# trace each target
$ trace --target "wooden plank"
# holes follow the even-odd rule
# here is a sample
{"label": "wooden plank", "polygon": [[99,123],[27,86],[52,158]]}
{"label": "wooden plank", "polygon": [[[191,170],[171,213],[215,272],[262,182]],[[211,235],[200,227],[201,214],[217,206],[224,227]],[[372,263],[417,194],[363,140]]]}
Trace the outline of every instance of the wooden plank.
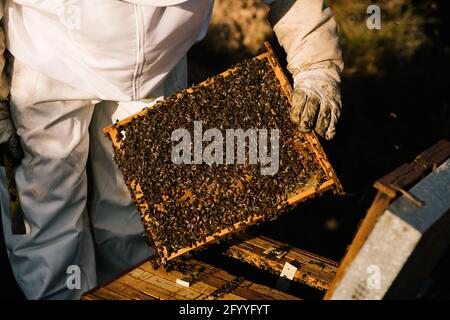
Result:
{"label": "wooden plank", "polygon": [[228,293],[224,295],[219,299],[217,300],[246,300],[246,299],[242,297],[231,293]]}
{"label": "wooden plank", "polygon": [[[275,290],[262,285],[255,286],[259,291],[249,289],[254,283],[244,279],[238,287],[230,291],[225,294],[218,297],[219,301],[222,297],[230,293],[238,296],[242,299],[258,300],[260,299],[265,300],[269,299],[269,300],[278,298],[283,300],[288,298],[290,299],[294,299],[294,297]],[[204,282],[211,284],[219,289],[224,286],[237,279],[236,277],[231,275],[224,271],[210,266],[202,263],[207,269],[207,271],[200,275],[200,279]],[[273,297],[269,295],[273,293],[275,294]]]}
{"label": "wooden plank", "polygon": [[392,198],[396,198],[398,192],[391,186],[393,185],[398,188],[403,189],[408,189],[427,174],[435,169],[447,159],[450,158],[450,143],[446,140],[442,140],[437,143],[417,156],[413,162],[400,166],[390,173],[375,182],[375,187],[388,195]]}
{"label": "wooden plank", "polygon": [[231,291],[230,292],[246,299],[247,300],[275,300],[275,298],[264,293],[257,292],[244,287],[238,286],[238,287]]}
{"label": "wooden plank", "polygon": [[144,281],[158,288],[157,290],[163,289],[172,299],[181,300],[192,300],[200,296],[200,293],[190,289],[191,288],[180,287],[175,283],[169,280],[167,280],[159,276],[151,274],[139,272],[143,269],[136,269],[128,273],[132,276],[139,279]]}
{"label": "wooden plank", "polygon": [[[338,195],[344,195],[345,193],[341,183],[340,182],[326,155],[326,154],[317,137],[314,131],[309,134],[305,135],[306,140],[310,142],[311,148],[315,154],[321,165],[330,182],[332,181],[333,185],[328,188],[333,188],[333,192]],[[320,191],[317,193],[319,194],[322,192]]]}
{"label": "wooden plank", "polygon": [[175,298],[170,291],[164,289],[157,286],[151,284],[145,281],[127,274],[116,280],[117,282],[126,284],[149,296],[154,298],[158,300],[172,300]]}
{"label": "wooden plank", "polygon": [[185,275],[177,271],[166,271],[162,268],[155,270],[149,262],[145,262],[129,272],[104,286],[94,289],[87,293],[82,299],[91,300],[108,299],[147,300],[151,299],[170,300],[205,300],[228,299],[237,300],[247,299],[258,300],[262,299],[266,300],[271,299],[295,299],[295,297],[271,288],[243,279],[241,280],[225,271],[200,261],[192,259],[187,262],[189,266],[189,272],[196,273],[196,278],[190,287],[184,287],[175,283],[177,278]]}
{"label": "wooden plank", "polygon": [[[269,238],[263,237],[253,237],[246,235],[239,235],[227,251],[226,254],[231,257],[242,261],[263,270],[266,270],[274,274],[279,275],[287,262],[299,268],[294,276],[294,281],[296,281],[321,290],[327,290],[337,271],[338,263],[311,253],[295,248],[288,247],[287,245]],[[286,254],[281,258],[274,257],[263,253],[270,248],[286,248]]]}
{"label": "wooden plank", "polygon": [[256,292],[272,298],[276,300],[302,300],[289,294],[271,288],[266,286],[263,286],[259,284],[254,283],[249,286],[249,289]]}
{"label": "wooden plank", "polygon": [[[140,266],[140,269],[146,270],[156,275],[163,277],[168,280],[173,282],[177,287],[180,285],[176,284],[176,279],[182,279],[185,275],[180,272],[176,271],[172,271],[168,272],[161,268],[156,270],[152,267],[150,263],[147,263]],[[212,286],[205,283],[197,279],[191,284],[189,288],[201,294],[209,295],[217,289],[217,287]]]}
{"label": "wooden plank", "polygon": [[122,295],[126,297],[127,299],[132,300],[155,300],[155,298],[151,296],[145,294],[133,287],[118,281],[114,281],[105,286],[107,289]]}
{"label": "wooden plank", "polygon": [[220,278],[214,276],[210,274],[202,274],[199,278],[199,280],[208,285],[214,287],[219,288],[227,283],[228,282]]}
{"label": "wooden plank", "polygon": [[251,237],[244,240],[248,243],[256,247],[258,247],[265,250],[270,248],[272,245],[273,247],[273,243],[270,243],[259,237]]}
{"label": "wooden plank", "polygon": [[[283,269],[286,262],[296,265],[292,261],[286,261],[289,260],[285,258],[280,260],[274,259],[270,259],[261,255],[255,254],[253,251],[241,250],[237,247],[229,248],[228,254],[229,256],[250,264],[263,270],[266,270],[274,274],[279,275]],[[323,290],[327,289],[329,284],[333,278],[334,274],[328,273],[321,272],[310,269],[300,264],[294,277],[294,281],[300,282],[315,288]]]}
{"label": "wooden plank", "polygon": [[91,294],[86,294],[82,296],[81,299],[82,300],[99,300],[99,298]]}
{"label": "wooden plank", "polygon": [[225,271],[219,268],[214,267],[201,261],[195,260],[193,260],[197,265],[199,268],[203,268],[205,269],[205,273],[203,274],[207,274],[209,276],[213,276],[224,281],[230,282],[236,280],[236,276],[232,275]]}
{"label": "wooden plank", "polygon": [[[207,273],[209,274],[204,274],[200,276],[201,281],[211,286],[216,287],[216,290],[211,294],[213,295],[218,290],[224,286],[228,285],[231,281],[223,279],[220,274],[211,274]],[[236,276],[234,280],[238,279],[236,278]]]}
{"label": "wooden plank", "polygon": [[103,287],[95,291],[95,293],[92,293],[92,295],[101,299],[108,300],[129,300],[129,298],[121,294],[110,290],[105,287]]}
{"label": "wooden plank", "polygon": [[374,187],[386,194],[392,199],[396,198],[398,192],[390,186],[393,185],[397,187],[397,188],[406,189],[412,186],[419,179],[425,175],[426,169],[413,163],[409,163],[400,166],[390,173],[375,182]]}
{"label": "wooden plank", "polygon": [[415,160],[415,162],[430,170],[434,170],[447,159],[450,158],[450,142],[446,140],[441,140],[432,147],[420,154]]}
{"label": "wooden plank", "polygon": [[254,283],[250,281],[244,279],[240,284],[240,287],[247,288],[248,288]]}
{"label": "wooden plank", "polygon": [[159,276],[153,276],[155,277],[148,278],[144,281],[147,281],[154,284],[166,289],[172,292],[176,295],[177,298],[180,297],[187,300],[191,300],[195,299],[201,295],[202,294],[198,292],[189,287],[189,288],[184,287],[176,284],[171,281]]}
{"label": "wooden plank", "polygon": [[295,248],[287,253],[285,257],[289,260],[294,260],[300,262],[308,263],[313,269],[321,270],[321,271],[325,270],[329,270],[329,272],[337,271],[339,264],[338,262],[322,257],[318,255],[314,254]]}

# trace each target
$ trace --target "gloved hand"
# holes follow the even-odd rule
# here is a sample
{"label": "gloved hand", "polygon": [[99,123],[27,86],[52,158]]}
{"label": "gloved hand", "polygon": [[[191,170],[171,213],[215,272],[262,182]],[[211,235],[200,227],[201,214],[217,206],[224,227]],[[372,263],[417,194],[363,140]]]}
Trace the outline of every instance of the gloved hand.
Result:
{"label": "gloved hand", "polygon": [[304,0],[300,1],[290,0],[264,0],[270,7],[269,18],[280,45],[285,49],[288,64],[287,68],[294,77],[294,91],[291,102],[292,103],[291,116],[292,120],[299,125],[300,131],[307,132],[314,130],[325,139],[330,140],[335,136],[337,122],[341,113],[341,101],[339,87],[340,77],[343,67],[342,55],[339,46],[337,25],[330,8],[327,8],[325,0]]}
{"label": "gloved hand", "polygon": [[336,126],[341,114],[341,98],[339,84],[333,79],[328,77],[318,69],[316,70],[310,70],[296,76],[295,87],[292,97],[292,105],[290,112],[291,120],[297,124],[300,131],[305,133],[314,130],[325,139],[329,140],[334,138],[336,131]]}
{"label": "gloved hand", "polygon": [[6,151],[13,161],[14,163],[18,163],[23,157],[23,151],[18,137],[15,132],[15,129],[10,117],[9,108],[8,104],[5,100],[0,103],[0,145],[4,145],[3,150],[7,150]]}

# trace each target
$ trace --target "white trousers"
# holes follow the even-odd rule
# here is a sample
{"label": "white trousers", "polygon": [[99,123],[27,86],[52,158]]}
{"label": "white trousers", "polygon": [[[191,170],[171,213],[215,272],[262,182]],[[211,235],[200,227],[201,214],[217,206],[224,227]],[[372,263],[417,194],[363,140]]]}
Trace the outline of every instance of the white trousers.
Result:
{"label": "white trousers", "polygon": [[[25,156],[15,173],[20,200],[27,226],[27,235],[12,235],[9,217],[5,172],[2,167],[0,174],[1,208],[4,236],[9,259],[17,282],[28,299],[77,299],[85,292],[98,284],[102,283],[149,257],[152,253],[142,237],[143,229],[137,210],[122,179],[122,175],[114,163],[111,142],[104,136],[102,129],[116,121],[137,112],[156,99],[184,88],[188,82],[185,57],[164,82],[145,103],[139,102],[124,103],[109,101],[100,101],[91,95],[60,82],[51,79],[33,70],[16,59],[10,71],[11,85],[11,113],[24,149]],[[76,279],[78,269],[80,277]]]}

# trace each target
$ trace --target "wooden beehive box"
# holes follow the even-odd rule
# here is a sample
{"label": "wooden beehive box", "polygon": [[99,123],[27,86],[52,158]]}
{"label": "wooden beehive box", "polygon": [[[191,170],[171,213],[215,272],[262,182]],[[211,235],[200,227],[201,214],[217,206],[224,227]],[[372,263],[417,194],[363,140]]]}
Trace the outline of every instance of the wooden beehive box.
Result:
{"label": "wooden beehive box", "polygon": [[[322,181],[312,178],[308,183],[304,183],[302,187],[298,186],[297,191],[291,194],[287,195],[287,205],[293,205],[313,196],[320,194],[332,188],[335,193],[339,194],[343,193],[342,187],[319,142],[314,132],[307,134],[298,133],[296,137],[292,140],[295,150],[301,155],[307,155],[312,158],[316,166],[321,169]],[[156,251],[163,260],[170,260],[199,247],[212,242],[231,233],[242,229],[248,226],[264,220],[264,217],[255,212],[254,216],[247,220],[237,223],[232,227],[227,228],[209,235],[204,241],[198,242],[193,246],[183,248],[175,252],[169,253],[166,247],[155,246]],[[267,52],[260,55],[254,59],[266,60],[273,70],[280,88],[280,92],[290,101],[292,89],[270,46],[266,43]],[[140,185],[134,181],[126,181],[132,191],[134,199],[141,214],[142,220],[147,231],[154,240],[155,238],[150,227],[148,229],[148,212],[154,208],[163,205],[162,203],[149,203],[145,199]],[[150,111],[159,106],[155,105],[148,108],[113,125],[104,129],[105,133],[111,140],[116,152],[121,152],[122,143],[126,143],[120,137],[119,127],[125,125],[139,117],[144,116]],[[190,94],[199,88],[210,85],[212,80],[209,80],[197,86],[186,90]],[[237,70],[232,68],[221,74],[225,78]],[[188,194],[190,190],[183,190]]]}
{"label": "wooden beehive box", "polygon": [[[184,270],[166,270],[162,268],[154,268],[150,261],[145,261],[125,272],[111,281],[89,291],[80,299],[85,300],[246,300],[301,300],[306,297],[282,291],[281,288],[276,288],[250,280],[246,277],[239,277],[222,268],[197,259],[191,258],[183,263]],[[293,281],[300,283],[323,292],[327,290],[338,269],[338,263],[315,254],[288,245],[266,237],[260,236],[241,235],[235,238],[228,248],[226,255],[276,275],[281,274],[284,264],[289,263],[298,267]]]}
{"label": "wooden beehive box", "polygon": [[114,280],[90,291],[83,296],[81,300],[301,300],[296,297],[287,293],[265,286],[231,274],[224,270],[191,258],[186,264],[192,269],[187,273],[173,270],[168,271],[161,268],[155,269],[150,262],[145,262]]}

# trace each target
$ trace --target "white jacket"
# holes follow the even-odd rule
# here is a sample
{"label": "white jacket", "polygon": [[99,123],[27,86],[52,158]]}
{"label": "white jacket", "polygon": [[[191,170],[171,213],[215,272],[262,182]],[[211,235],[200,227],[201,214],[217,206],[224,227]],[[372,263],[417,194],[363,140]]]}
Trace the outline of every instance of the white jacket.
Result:
{"label": "white jacket", "polygon": [[[167,75],[182,58],[194,43],[205,35],[214,0],[4,0],[5,6],[4,26],[6,34],[7,48],[20,60],[43,74],[95,95],[101,99],[120,101],[133,101],[145,98],[162,83]],[[271,16],[280,16],[273,21],[275,34],[287,53],[288,67],[297,83],[308,87],[319,81],[338,82],[343,65],[339,48],[336,23],[330,9],[326,7],[323,0],[262,0],[271,6]],[[0,85],[0,94],[7,92],[4,84]]]}
{"label": "white jacket", "polygon": [[4,11],[4,25],[7,47],[15,57],[43,74],[93,94],[101,99],[119,101],[133,101],[145,98],[162,83],[167,75],[184,56],[192,45],[205,34],[212,8],[213,0],[53,0],[5,0]]}

